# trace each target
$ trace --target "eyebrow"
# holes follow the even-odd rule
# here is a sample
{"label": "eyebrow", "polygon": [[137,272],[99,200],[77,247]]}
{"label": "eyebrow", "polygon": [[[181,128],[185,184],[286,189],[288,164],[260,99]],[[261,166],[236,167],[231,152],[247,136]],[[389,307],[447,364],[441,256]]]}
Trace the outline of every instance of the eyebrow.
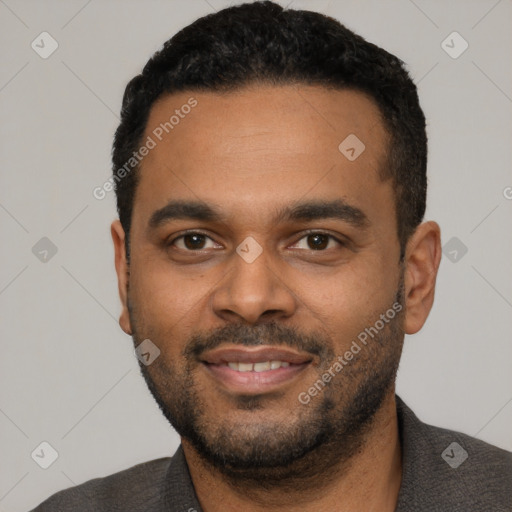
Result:
{"label": "eyebrow", "polygon": [[[340,220],[360,229],[367,229],[370,225],[369,219],[363,211],[341,199],[331,200],[332,201],[318,200],[303,201],[278,209],[273,219],[273,224],[296,221],[311,221],[321,219],[335,219]],[[154,229],[169,221],[179,219],[189,219],[210,222],[225,222],[226,218],[218,208],[199,201],[173,200],[153,213],[149,221],[149,227]]]}

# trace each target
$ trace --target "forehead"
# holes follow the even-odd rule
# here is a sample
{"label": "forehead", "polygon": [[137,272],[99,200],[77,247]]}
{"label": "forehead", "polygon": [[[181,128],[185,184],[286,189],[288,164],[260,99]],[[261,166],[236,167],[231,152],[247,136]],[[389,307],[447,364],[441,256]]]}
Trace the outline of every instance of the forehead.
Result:
{"label": "forehead", "polygon": [[[370,149],[365,156],[378,156],[384,148],[385,132],[378,107],[368,96],[359,91],[327,89],[319,86],[254,86],[225,93],[207,92],[182,92],[162,97],[152,107],[146,128],[146,135],[153,135],[179,156],[185,151],[181,146],[183,140],[194,143],[194,154],[187,153],[187,159],[206,157],[210,160],[220,154],[224,160],[231,155],[236,156],[248,150],[286,155],[307,154],[337,150],[339,143],[351,134],[356,135]],[[189,104],[198,102],[192,109]]]}
{"label": "forehead", "polygon": [[331,199],[349,197],[356,202],[371,194],[373,189],[382,185],[377,173],[385,164],[388,138],[377,105],[363,93],[351,90],[333,90],[318,86],[254,86],[226,93],[188,91],[162,97],[152,106],[143,141],[152,140],[154,145],[142,162],[134,210],[149,216],[152,208],[161,207],[173,198],[200,199],[211,204],[231,206],[239,212],[250,205],[255,213],[262,213],[272,206],[312,193]]}

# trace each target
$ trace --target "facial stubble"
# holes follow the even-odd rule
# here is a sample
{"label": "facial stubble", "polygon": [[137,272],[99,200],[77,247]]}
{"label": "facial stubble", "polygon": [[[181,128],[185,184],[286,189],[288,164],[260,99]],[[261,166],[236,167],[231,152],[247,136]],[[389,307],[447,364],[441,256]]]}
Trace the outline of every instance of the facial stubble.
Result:
{"label": "facial stubble", "polygon": [[[148,367],[139,362],[142,374],[150,391],[162,412],[180,436],[192,445],[205,464],[217,469],[229,479],[261,487],[283,485],[300,480],[304,482],[315,480],[318,475],[334,468],[348,467],[351,459],[364,443],[375,415],[393,389],[403,344],[403,319],[405,306],[403,302],[403,271],[395,299],[404,308],[370,340],[309,404],[301,404],[297,399],[285,419],[277,419],[270,414],[264,415],[265,409],[271,400],[279,399],[280,395],[234,396],[231,402],[233,411],[251,411],[262,416],[263,421],[240,421],[219,417],[213,404],[205,402],[201,388],[197,385],[198,354],[207,349],[212,349],[223,343],[251,346],[263,344],[284,345],[317,355],[320,361],[317,368],[318,378],[330,368],[337,357],[331,340],[322,332],[299,333],[296,329],[274,322],[255,325],[230,324],[205,335],[194,334],[185,345],[181,362],[171,363],[161,356]],[[144,339],[138,328],[141,319],[136,318],[136,309],[130,300],[129,308],[135,346]],[[158,346],[163,346],[171,340],[151,339]]]}

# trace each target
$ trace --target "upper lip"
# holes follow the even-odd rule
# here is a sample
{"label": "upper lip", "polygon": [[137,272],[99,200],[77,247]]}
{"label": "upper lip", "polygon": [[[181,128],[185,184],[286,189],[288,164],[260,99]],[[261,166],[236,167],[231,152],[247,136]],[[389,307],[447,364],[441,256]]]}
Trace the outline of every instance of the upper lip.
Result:
{"label": "upper lip", "polygon": [[291,364],[302,364],[311,362],[314,357],[310,354],[297,352],[291,349],[279,347],[264,346],[252,347],[237,347],[231,346],[229,347],[223,347],[205,352],[200,358],[203,362],[211,364],[225,364],[230,362],[253,363],[272,361],[280,361],[287,362]]}

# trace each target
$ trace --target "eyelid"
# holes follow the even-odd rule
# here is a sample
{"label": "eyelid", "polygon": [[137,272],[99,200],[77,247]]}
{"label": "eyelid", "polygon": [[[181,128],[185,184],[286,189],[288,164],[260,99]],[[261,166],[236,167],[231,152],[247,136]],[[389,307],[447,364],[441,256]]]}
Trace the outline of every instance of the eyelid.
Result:
{"label": "eyelid", "polygon": [[[309,229],[299,233],[300,236],[294,244],[295,245],[301,240],[307,236],[316,234],[320,235],[324,235],[328,237],[336,242],[343,247],[347,245],[347,241],[324,230],[314,229]],[[182,238],[187,235],[191,235],[198,234],[203,236],[209,239],[214,243],[219,244],[212,237],[205,233],[200,230],[194,229],[196,230],[189,230],[173,235],[172,239],[166,241],[166,246],[173,246],[177,240]],[[200,252],[206,249],[189,250],[187,249],[181,249],[187,252]],[[311,249],[312,252],[327,252],[324,250],[320,250],[316,251]]]}
{"label": "eyelid", "polygon": [[[300,233],[300,238],[296,241],[294,245],[295,245],[306,236],[315,235],[323,235],[328,237],[338,243],[338,244],[343,247],[349,243],[341,237],[334,235],[327,231],[319,229],[310,229],[304,231]],[[311,249],[312,252],[326,252],[325,250],[321,251],[321,250],[316,251]]]}
{"label": "eyelid", "polygon": [[[188,235],[192,235],[196,234],[201,235],[215,243],[218,244],[212,237],[198,229],[191,230],[187,230],[179,233],[172,236],[172,238],[166,240],[165,243],[166,246],[173,246],[176,241]],[[181,249],[187,252],[200,252],[205,249],[202,249],[193,250]]]}

